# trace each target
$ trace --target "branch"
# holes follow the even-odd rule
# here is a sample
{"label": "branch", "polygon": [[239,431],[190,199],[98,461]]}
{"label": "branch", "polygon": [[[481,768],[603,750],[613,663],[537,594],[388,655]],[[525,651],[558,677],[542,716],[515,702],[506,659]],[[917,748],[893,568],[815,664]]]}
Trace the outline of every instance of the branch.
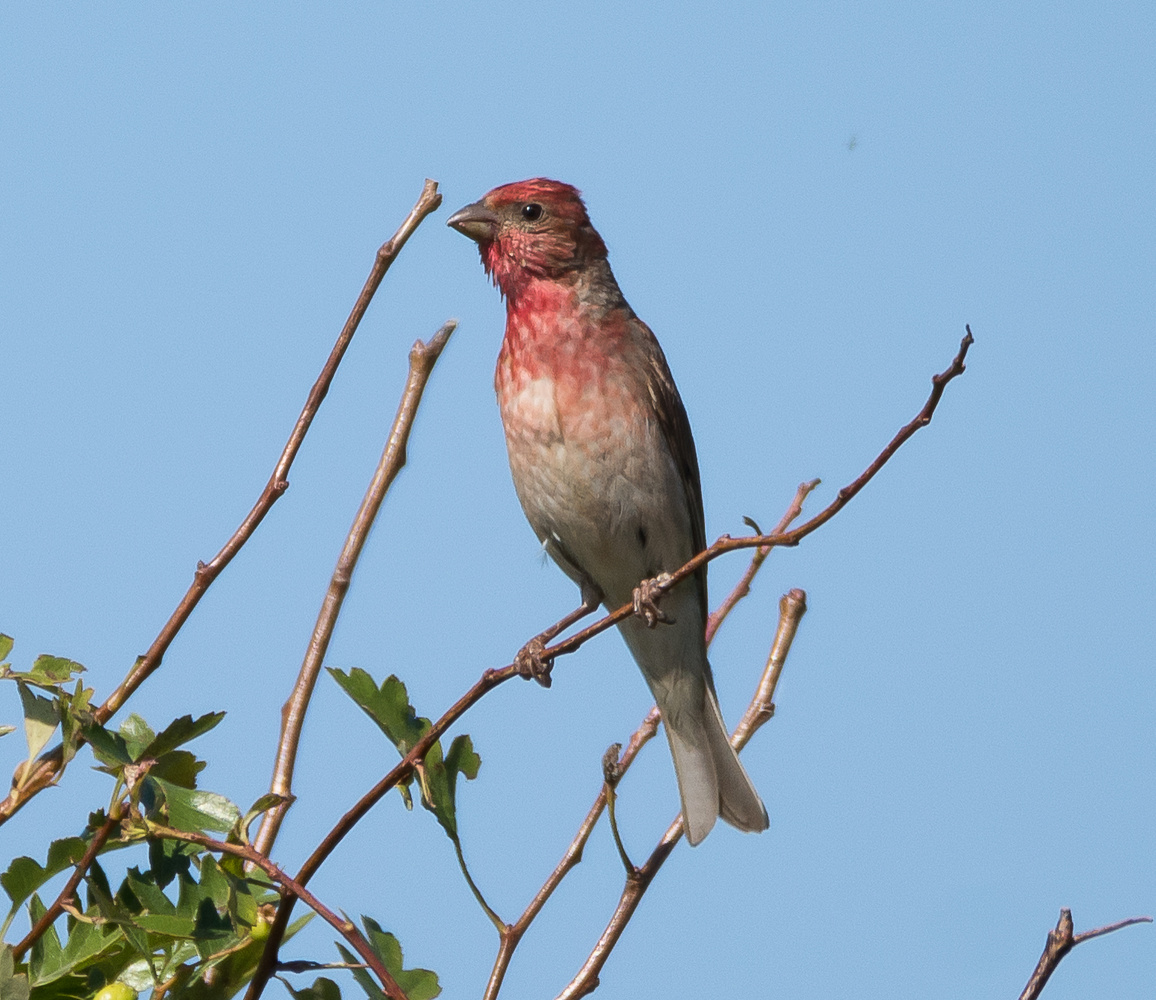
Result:
{"label": "branch", "polygon": [[[669,827],[645,863],[628,876],[618,904],[605,930],[577,975],[558,996],[557,1000],[574,1000],[587,995],[597,987],[600,973],[651,883],[684,832],[681,814]],[[732,746],[739,752],[763,724],[774,715],[773,695],[787,655],[806,607],[805,592],[794,588],[780,600],[780,616],[775,638],[757,689],[731,739]]]}
{"label": "branch", "polygon": [[[192,584],[144,656],[138,658],[131,671],[94,714],[99,723],[107,722],[144,681],[159,667],[169,646],[210,586],[247,541],[275,503],[288,487],[288,473],[356,330],[386,272],[418,225],[441,204],[436,182],[427,179],[418,200],[393,237],[380,248],[369,276],[309,396],[267,484],[249,514],[210,563],[199,563]],[[40,757],[31,773],[0,804],[0,825],[12,816],[30,799],[55,781],[63,768],[62,746],[58,746]]]}
{"label": "branch", "polygon": [[416,341],[409,354],[409,373],[396,415],[379,462],[346,538],[317,618],[300,672],[290,697],[282,709],[282,729],[269,791],[282,797],[282,803],[265,814],[253,846],[261,853],[269,855],[284,818],[293,801],[292,780],[301,732],[309,702],[357,563],[387,491],[405,463],[408,438],[426,385],[436,363],[457,323],[449,320],[428,343]]}
{"label": "branch", "polygon": [[[921,428],[929,424],[948,383],[966,371],[964,363],[969,348],[974,341],[969,326],[956,356],[945,371],[932,377],[932,391],[920,412],[896,434],[892,440],[858,478],[840,490],[834,501],[814,517],[793,530],[738,538],[724,535],[673,573],[663,577],[662,584],[654,583],[653,594],[665,593],[708,563],[724,553],[747,548],[793,547],[832,518],[849,503],[880,470],[902,445]],[[588,640],[633,615],[633,603],[624,605],[593,624],[541,652],[541,659],[548,662],[559,656],[572,653]]]}
{"label": "branch", "polygon": [[262,870],[291,896],[299,898],[338,931],[378,977],[387,995],[392,1000],[408,1000],[407,996],[385,967],[381,959],[353,922],[339,917],[325,906],[302,885],[283,871],[266,856],[251,846],[219,841],[202,834],[182,831],[151,823],[147,827],[153,836],[196,844],[214,852],[233,855]]}
{"label": "branch", "polygon": [[113,811],[97,830],[74,870],[55,900],[41,917],[31,928],[29,932],[13,949],[13,957],[16,962],[20,961],[25,953],[52,925],[63,914],[65,904],[73,900],[77,887],[111,834],[120,824],[120,816],[118,811]]}
{"label": "branch", "polygon": [[1043,953],[1019,1000],[1036,1000],[1062,959],[1077,945],[1087,940],[1105,935],[1131,925],[1152,921],[1151,917],[1144,916],[1127,919],[1078,934],[1074,934],[1074,925],[1070,909],[1062,908],[1056,928],[1049,932]]}
{"label": "branch", "polygon": [[[749,594],[751,584],[771,550],[771,546],[762,546],[757,549],[747,569],[724,601],[708,618],[705,631],[706,635],[706,642],[709,647],[718,630],[735,606]],[[778,534],[786,530],[789,526],[802,512],[802,506],[806,498],[820,483],[819,478],[800,484],[791,504],[771,534]],[[752,520],[746,519],[759,535],[761,532]]]}

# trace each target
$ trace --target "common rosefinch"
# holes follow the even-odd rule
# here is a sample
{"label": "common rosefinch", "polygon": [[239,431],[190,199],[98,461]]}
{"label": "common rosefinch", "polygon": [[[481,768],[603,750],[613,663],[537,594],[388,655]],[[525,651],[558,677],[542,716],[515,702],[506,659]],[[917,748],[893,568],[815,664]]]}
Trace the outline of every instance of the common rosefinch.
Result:
{"label": "common rosefinch", "polygon": [[[688,418],[658,341],[626,302],[611,271],[604,242],[592,226],[576,188],[541,177],[500,187],[454,214],[447,223],[478,243],[483,264],[507,302],[507,324],[494,378],[515,489],[530,524],[552,559],[580,586],[585,601],[613,609],[632,600],[640,583],[674,570],[705,548],[705,527],[698,463]],[[708,610],[705,566],[662,598],[670,623],[655,627],[654,614],[624,620],[619,627],[657,702],[673,756],[688,842],[699,844],[720,817],[741,830],[762,831],[769,825],[766,810],[728,739],[715,692],[703,634]]]}

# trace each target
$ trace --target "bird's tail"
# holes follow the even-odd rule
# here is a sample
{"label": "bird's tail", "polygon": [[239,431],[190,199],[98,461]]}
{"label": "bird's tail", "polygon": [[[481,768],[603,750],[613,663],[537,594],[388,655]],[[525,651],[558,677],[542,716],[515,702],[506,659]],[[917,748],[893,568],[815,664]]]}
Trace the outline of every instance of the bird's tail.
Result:
{"label": "bird's tail", "polygon": [[737,829],[747,832],[759,832],[768,828],[769,822],[765,807],[729,740],[712,682],[708,674],[702,687],[702,705],[700,710],[679,712],[668,719],[664,712],[664,723],[678,780],[687,840],[693,846],[702,841],[711,830],[718,815]]}

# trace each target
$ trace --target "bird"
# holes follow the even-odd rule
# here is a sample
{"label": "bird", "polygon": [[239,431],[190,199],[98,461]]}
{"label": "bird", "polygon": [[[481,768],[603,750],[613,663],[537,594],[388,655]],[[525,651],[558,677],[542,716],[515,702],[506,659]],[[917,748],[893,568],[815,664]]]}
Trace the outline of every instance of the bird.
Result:
{"label": "bird", "polygon": [[705,521],[698,461],[688,416],[656,336],[628,305],[611,270],[606,245],[591,223],[579,190],[569,184],[541,177],[500,186],[453,214],[446,224],[476,242],[484,268],[505,300],[507,318],[494,378],[514,487],[526,517],[549,557],[579,586],[585,606],[613,609],[633,601],[637,613],[617,626],[656,700],[673,759],[687,840],[695,846],[707,836],[719,816],[737,829],[755,833],[769,827],[765,806],[729,741],[721,713],[706,650],[707,592],[706,566],[668,590],[659,610],[650,595],[654,584],[705,549]]}

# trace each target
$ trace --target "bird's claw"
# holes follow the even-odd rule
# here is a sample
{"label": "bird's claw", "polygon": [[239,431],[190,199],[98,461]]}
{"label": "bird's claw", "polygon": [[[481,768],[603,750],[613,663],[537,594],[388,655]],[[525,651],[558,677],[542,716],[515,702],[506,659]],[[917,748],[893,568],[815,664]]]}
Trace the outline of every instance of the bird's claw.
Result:
{"label": "bird's claw", "polygon": [[675,620],[660,609],[657,604],[657,600],[662,596],[662,589],[671,581],[670,573],[663,573],[656,577],[643,581],[633,590],[633,606],[635,615],[643,619],[648,628],[654,629],[659,624],[675,624]]}
{"label": "bird's claw", "polygon": [[520,676],[537,681],[540,685],[547,688],[551,686],[552,680],[551,676],[552,660],[544,660],[542,656],[545,649],[545,644],[541,637],[536,637],[528,642],[516,655],[514,662]]}

